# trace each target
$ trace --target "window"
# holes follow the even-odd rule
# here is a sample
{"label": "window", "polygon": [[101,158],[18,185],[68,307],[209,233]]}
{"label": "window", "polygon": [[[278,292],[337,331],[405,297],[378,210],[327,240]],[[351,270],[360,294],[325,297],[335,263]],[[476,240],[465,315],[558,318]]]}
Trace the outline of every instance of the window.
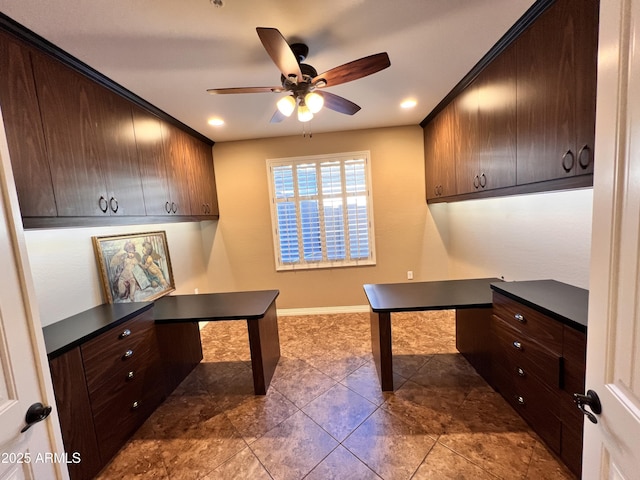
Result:
{"label": "window", "polygon": [[277,270],[365,265],[375,264],[372,205],[370,195],[370,181],[369,152],[355,152],[341,154],[267,160],[270,188],[272,221],[274,228],[274,245]]}

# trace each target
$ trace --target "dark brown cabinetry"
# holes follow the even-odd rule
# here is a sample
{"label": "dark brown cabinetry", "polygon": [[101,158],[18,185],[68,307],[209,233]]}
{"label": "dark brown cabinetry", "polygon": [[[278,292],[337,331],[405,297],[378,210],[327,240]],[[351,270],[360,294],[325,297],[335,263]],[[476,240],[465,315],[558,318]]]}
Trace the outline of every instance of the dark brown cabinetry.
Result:
{"label": "dark brown cabinetry", "polygon": [[140,177],[135,150],[135,140],[130,109],[126,103],[110,92],[58,62],[42,54],[34,55],[33,65],[36,87],[42,118],[57,207],[59,216],[145,215]]}
{"label": "dark brown cabinetry", "polygon": [[453,107],[449,106],[439,113],[432,123],[424,129],[426,168],[425,172],[426,180],[426,195],[428,200],[455,194],[455,167],[450,163],[453,153],[453,128],[454,124]]}
{"label": "dark brown cabinetry", "polygon": [[31,63],[30,50],[15,41],[5,33],[0,33],[0,102],[9,149],[11,153],[12,165],[22,216],[56,216],[57,212],[42,126],[41,117]]}
{"label": "dark brown cabinetry", "polygon": [[0,97],[20,207],[25,227],[143,223],[153,217],[185,217],[218,218],[218,209],[210,145],[168,122],[163,120],[63,63],[4,32],[0,32],[0,64],[3,74],[0,79]]}
{"label": "dark brown cabinetry", "polygon": [[534,429],[541,437],[565,462],[574,473],[580,475],[583,417],[573,403],[572,394],[584,391],[586,347],[586,335],[521,303],[494,292],[494,313],[491,326],[494,344],[492,379],[495,387],[513,407]]}
{"label": "dark brown cabinetry", "polygon": [[[483,69],[468,77],[450,102],[424,126],[425,132],[425,153],[427,201],[433,202],[581,187],[593,184],[596,82],[597,64],[598,0],[556,0],[509,45],[498,54],[488,54]],[[440,178],[455,177],[454,188],[439,195]],[[441,156],[437,141],[445,136],[449,138],[453,145]]]}
{"label": "dark brown cabinetry", "polygon": [[595,129],[596,62],[597,52],[598,0],[558,0],[527,30],[516,41],[518,71],[517,76],[518,101],[517,108],[517,140],[518,144],[517,183],[522,184],[593,173],[593,148]]}

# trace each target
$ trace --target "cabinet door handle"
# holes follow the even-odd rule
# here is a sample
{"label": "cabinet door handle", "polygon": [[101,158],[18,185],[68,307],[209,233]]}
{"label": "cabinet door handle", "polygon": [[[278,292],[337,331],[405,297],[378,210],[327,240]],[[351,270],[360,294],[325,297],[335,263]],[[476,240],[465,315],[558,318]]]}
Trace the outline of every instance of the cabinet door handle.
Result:
{"label": "cabinet door handle", "polygon": [[514,315],[514,318],[521,323],[526,323],[526,321],[525,317],[521,314],[518,313]]}
{"label": "cabinet door handle", "polygon": [[578,154],[578,162],[581,168],[584,169],[588,168],[591,162],[591,149],[586,143],[580,150]]}
{"label": "cabinet door handle", "polygon": [[570,172],[573,168],[575,161],[574,155],[572,151],[570,149],[563,155],[562,160],[562,166],[566,173]]}
{"label": "cabinet door handle", "polygon": [[132,404],[132,410],[135,410],[139,408],[139,403],[138,401],[134,401]]}
{"label": "cabinet door handle", "polygon": [[171,208],[170,203],[168,200],[165,204],[165,209],[167,213],[171,213]]}
{"label": "cabinet door handle", "polygon": [[486,176],[483,172],[480,176],[479,181],[480,186],[483,188],[487,187],[486,186]]}
{"label": "cabinet door handle", "polygon": [[473,181],[473,185],[475,189],[478,189],[480,186],[480,180],[478,175],[475,175]]}
{"label": "cabinet door handle", "polygon": [[171,212],[175,214],[177,210],[177,204],[175,202],[171,202]]}
{"label": "cabinet door handle", "polygon": [[101,195],[98,202],[99,208],[103,213],[106,213],[108,209],[108,203],[104,196]]}
{"label": "cabinet door handle", "polygon": [[516,371],[519,377],[525,377],[525,372],[521,367],[517,367]]}
{"label": "cabinet door handle", "polygon": [[514,341],[513,343],[513,347],[519,350],[523,350],[523,348],[522,343],[518,341]]}
{"label": "cabinet door handle", "polygon": [[129,371],[127,374],[127,380],[130,380],[134,378],[134,371]]}
{"label": "cabinet door handle", "polygon": [[210,214],[211,212],[211,208],[209,204],[207,202],[206,207],[206,214]]}
{"label": "cabinet door handle", "polygon": [[517,402],[521,405],[524,405],[525,403],[525,401],[523,397],[519,395],[516,395],[515,398]]}
{"label": "cabinet door handle", "polygon": [[[114,198],[116,197],[111,197],[109,201],[109,205],[111,209],[114,213],[117,213],[119,207],[117,199]],[[115,203],[115,208],[114,206]]]}
{"label": "cabinet door handle", "polygon": [[122,339],[125,338],[131,335],[131,331],[129,329],[125,329],[118,337]]}
{"label": "cabinet door handle", "polygon": [[128,349],[124,354],[122,358],[125,359],[127,359],[133,356],[133,350]]}

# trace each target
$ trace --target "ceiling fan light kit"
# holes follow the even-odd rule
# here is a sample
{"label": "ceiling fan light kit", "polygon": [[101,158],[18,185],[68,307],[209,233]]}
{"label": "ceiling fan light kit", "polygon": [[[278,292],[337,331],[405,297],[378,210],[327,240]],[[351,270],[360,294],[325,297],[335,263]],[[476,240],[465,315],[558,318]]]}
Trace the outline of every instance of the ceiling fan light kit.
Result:
{"label": "ceiling fan light kit", "polygon": [[269,87],[239,87],[212,89],[206,90],[211,94],[259,93],[270,92],[274,93],[287,92],[291,93],[277,101],[277,112],[271,119],[271,123],[277,123],[290,116],[296,108],[299,122],[308,122],[324,107],[350,116],[361,110],[358,105],[340,96],[324,91],[315,90],[352,81],[373,74],[390,66],[389,55],[385,52],[361,58],[329,70],[319,75],[313,66],[303,63],[308,53],[308,48],[305,44],[297,43],[290,45],[277,29],[258,27],[256,31],[266,51],[281,72],[281,86]]}

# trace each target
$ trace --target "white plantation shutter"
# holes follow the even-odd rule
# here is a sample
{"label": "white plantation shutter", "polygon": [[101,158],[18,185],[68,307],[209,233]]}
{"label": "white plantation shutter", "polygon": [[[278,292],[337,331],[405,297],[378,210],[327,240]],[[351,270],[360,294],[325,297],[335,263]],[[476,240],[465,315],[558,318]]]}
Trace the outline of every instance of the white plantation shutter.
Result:
{"label": "white plantation shutter", "polygon": [[369,151],[342,154],[267,160],[271,201],[272,222],[274,226],[274,246],[277,270],[364,265],[376,264],[373,240],[373,219],[370,182]]}

